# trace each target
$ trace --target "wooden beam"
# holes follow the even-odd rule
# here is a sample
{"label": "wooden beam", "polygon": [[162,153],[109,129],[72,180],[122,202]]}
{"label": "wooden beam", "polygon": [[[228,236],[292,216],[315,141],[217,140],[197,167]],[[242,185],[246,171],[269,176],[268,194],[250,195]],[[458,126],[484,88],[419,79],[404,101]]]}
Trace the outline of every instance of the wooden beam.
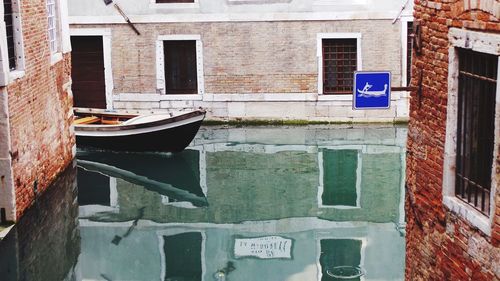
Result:
{"label": "wooden beam", "polygon": [[90,124],[95,123],[100,121],[100,118],[95,116],[90,116],[86,117],[80,118],[74,120],[73,123],[74,124],[76,125],[81,124]]}

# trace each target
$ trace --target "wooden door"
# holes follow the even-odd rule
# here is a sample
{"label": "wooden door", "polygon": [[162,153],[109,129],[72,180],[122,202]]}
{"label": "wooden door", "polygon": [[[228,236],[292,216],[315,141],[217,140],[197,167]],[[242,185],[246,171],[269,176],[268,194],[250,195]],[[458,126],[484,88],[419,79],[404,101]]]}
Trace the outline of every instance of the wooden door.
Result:
{"label": "wooden door", "polygon": [[102,36],[71,36],[72,54],[72,89],[74,97],[74,107],[106,108],[105,74],[104,73],[103,41]]}

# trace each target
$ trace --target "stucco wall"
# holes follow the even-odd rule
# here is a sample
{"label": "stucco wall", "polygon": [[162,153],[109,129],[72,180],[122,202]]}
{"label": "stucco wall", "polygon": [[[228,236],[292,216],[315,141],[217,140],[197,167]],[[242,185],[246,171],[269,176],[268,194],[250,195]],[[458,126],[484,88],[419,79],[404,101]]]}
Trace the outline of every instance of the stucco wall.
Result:
{"label": "stucco wall", "polygon": [[[306,13],[315,13],[319,15],[332,12],[337,14],[348,13],[350,17],[372,17],[376,16],[388,18],[395,17],[403,4],[403,1],[393,0],[342,0],[338,1],[324,0],[248,0],[244,1],[236,0],[199,0],[189,4],[155,4],[153,0],[124,0],[117,2],[127,14],[131,15],[133,20],[144,20],[149,16],[171,14],[175,19],[195,20],[194,15],[208,15],[215,20],[228,19],[227,14],[239,14],[246,16],[260,14],[261,18],[266,13],[294,15]],[[69,15],[79,21],[87,19],[100,21],[113,20],[118,20],[119,16],[112,5],[106,7],[102,0],[89,0],[85,1],[69,0]],[[406,13],[411,15],[412,3],[408,3]],[[101,17],[92,19],[88,17]],[[178,18],[179,14],[184,15]]]}

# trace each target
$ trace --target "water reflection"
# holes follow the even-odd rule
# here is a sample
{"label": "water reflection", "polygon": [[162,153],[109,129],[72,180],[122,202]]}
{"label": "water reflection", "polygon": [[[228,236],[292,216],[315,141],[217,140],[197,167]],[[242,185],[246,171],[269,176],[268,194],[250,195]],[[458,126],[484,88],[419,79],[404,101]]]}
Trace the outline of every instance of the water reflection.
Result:
{"label": "water reflection", "polygon": [[[106,201],[106,205],[92,204],[81,204],[80,213],[82,248],[79,264],[85,279],[98,279],[105,275],[110,280],[313,280],[339,280],[332,272],[348,274],[348,268],[360,268],[365,275],[350,280],[402,280],[404,264],[404,239],[398,230],[404,225],[402,194],[404,155],[406,129],[390,127],[382,128],[281,127],[277,128],[203,128],[191,146],[181,154],[113,154],[108,152],[82,151],[78,152],[80,176],[91,173],[107,177],[108,187],[103,199],[95,198],[95,202]],[[79,177],[80,193],[87,192],[83,184],[84,178]],[[167,184],[171,189],[154,188],[155,183]],[[184,190],[188,195],[170,190]]]}
{"label": "water reflection", "polygon": [[[78,260],[68,267],[72,280],[207,280],[311,281],[340,280],[335,274],[353,275],[353,268],[365,274],[350,280],[404,280],[404,216],[403,201],[405,128],[385,127],[367,127],[311,126],[307,127],[231,128],[217,127],[202,128],[189,149],[177,154],[155,153],[117,153],[93,150],[78,150],[78,232],[80,239],[67,243],[73,251],[79,253]],[[63,280],[57,277],[39,280]]]}
{"label": "water reflection", "polygon": [[77,271],[77,258],[81,251],[78,224],[78,205],[76,201],[77,192],[76,181],[76,168],[72,166],[67,168],[44,194],[42,198],[38,199],[9,233],[5,239],[0,242],[0,280],[4,281],[27,280],[81,280]]}

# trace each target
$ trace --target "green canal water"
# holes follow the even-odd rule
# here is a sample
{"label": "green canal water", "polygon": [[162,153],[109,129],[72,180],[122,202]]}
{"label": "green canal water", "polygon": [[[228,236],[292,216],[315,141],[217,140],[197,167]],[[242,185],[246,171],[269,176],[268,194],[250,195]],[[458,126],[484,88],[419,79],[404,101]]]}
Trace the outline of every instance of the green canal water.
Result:
{"label": "green canal water", "polygon": [[390,126],[360,126],[323,125],[291,127],[202,127],[192,144],[182,153],[129,153],[78,149],[76,161],[35,204],[0,244],[0,280],[154,280],[177,281],[297,281],[362,280],[404,280],[405,257],[404,179],[406,128]]}

